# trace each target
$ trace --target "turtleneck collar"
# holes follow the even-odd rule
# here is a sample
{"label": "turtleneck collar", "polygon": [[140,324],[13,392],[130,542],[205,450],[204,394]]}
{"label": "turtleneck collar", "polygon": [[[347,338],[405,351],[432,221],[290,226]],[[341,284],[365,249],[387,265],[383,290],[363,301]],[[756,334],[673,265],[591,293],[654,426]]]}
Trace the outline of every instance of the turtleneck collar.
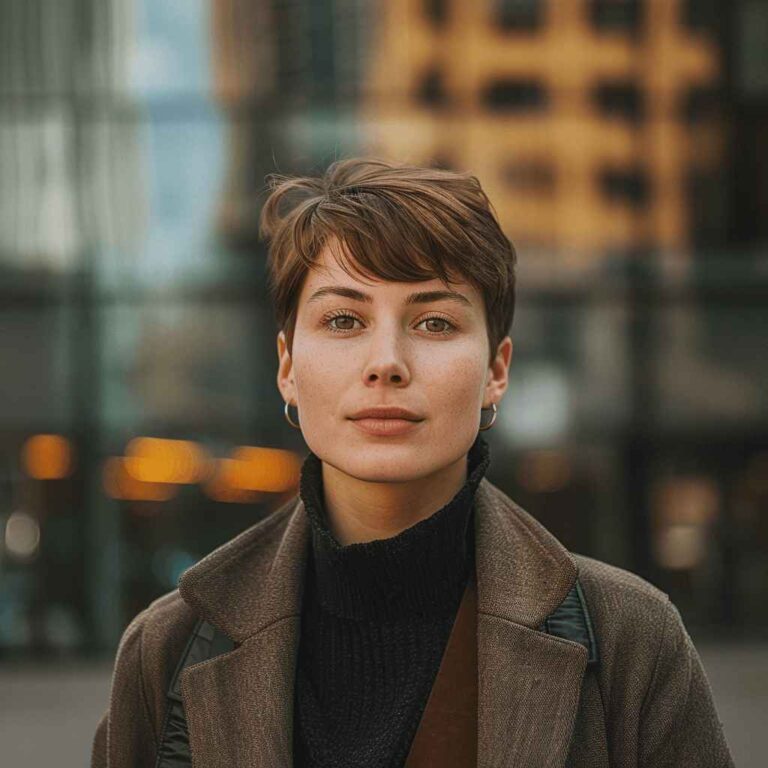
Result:
{"label": "turtleneck collar", "polygon": [[299,492],[311,525],[311,549],[309,566],[312,570],[312,594],[323,610],[343,618],[384,620],[407,615],[445,613],[455,610],[474,561],[474,527],[472,520],[474,494],[491,461],[488,444],[479,433],[468,453],[467,480],[450,501],[431,515],[393,537],[341,546],[329,529],[325,512],[321,460],[311,451],[302,464]]}

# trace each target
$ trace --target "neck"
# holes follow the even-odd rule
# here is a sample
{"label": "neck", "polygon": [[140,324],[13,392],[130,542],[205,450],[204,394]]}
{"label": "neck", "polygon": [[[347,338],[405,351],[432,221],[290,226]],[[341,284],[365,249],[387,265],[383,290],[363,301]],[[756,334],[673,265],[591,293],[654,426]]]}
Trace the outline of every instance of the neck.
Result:
{"label": "neck", "polygon": [[337,541],[342,545],[392,538],[408,528],[429,517],[453,498],[466,481],[467,477],[467,455],[429,476],[406,482],[371,482],[352,477],[323,461],[322,470],[325,508],[328,526]]}
{"label": "neck", "polygon": [[[329,525],[323,483],[323,462],[312,451],[305,459],[301,470],[300,493],[312,530],[308,569],[310,588],[316,590],[316,603],[326,611],[347,618],[395,618],[407,615],[455,610],[468,570],[473,567],[474,549],[473,499],[490,461],[489,447],[478,434],[477,441],[462,460],[465,482],[453,490],[453,496],[440,503],[434,498],[419,505],[420,512],[400,515],[400,521],[421,519],[396,533],[397,525],[382,525],[382,516],[348,515],[345,521],[369,521],[366,540],[344,544],[338,540]],[[433,477],[427,488],[435,488],[441,499],[449,495],[448,487],[436,484]],[[388,504],[385,509],[404,509],[404,497],[386,497],[384,501],[399,500],[399,505]],[[423,498],[410,495],[406,499],[421,502]],[[391,536],[380,535],[382,530],[392,532]]]}

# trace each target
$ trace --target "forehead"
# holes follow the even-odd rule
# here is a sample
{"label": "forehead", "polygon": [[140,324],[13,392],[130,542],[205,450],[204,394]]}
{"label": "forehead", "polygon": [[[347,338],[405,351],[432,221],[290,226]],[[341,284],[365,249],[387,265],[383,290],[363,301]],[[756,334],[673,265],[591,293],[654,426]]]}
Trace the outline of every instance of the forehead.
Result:
{"label": "forehead", "polygon": [[459,274],[450,274],[451,282],[447,285],[437,276],[428,280],[403,282],[386,280],[373,276],[365,276],[357,271],[354,261],[345,254],[344,263],[345,268],[341,265],[338,242],[321,249],[312,267],[308,270],[300,295],[300,302],[305,303],[318,289],[328,286],[339,286],[352,287],[372,296],[381,298],[405,296],[416,291],[428,291],[448,290],[461,294],[467,298],[470,304],[477,305],[482,304],[482,297],[478,289]]}

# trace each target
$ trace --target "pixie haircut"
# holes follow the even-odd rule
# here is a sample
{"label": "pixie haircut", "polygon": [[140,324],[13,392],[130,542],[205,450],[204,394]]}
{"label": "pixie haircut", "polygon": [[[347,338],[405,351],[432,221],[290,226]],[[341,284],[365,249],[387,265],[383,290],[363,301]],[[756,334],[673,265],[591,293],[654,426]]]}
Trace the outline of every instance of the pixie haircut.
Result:
{"label": "pixie haircut", "polygon": [[260,214],[260,237],[268,241],[268,283],[278,328],[283,329],[291,353],[300,293],[307,272],[313,266],[326,243],[346,273],[376,280],[415,282],[440,278],[447,286],[456,275],[476,287],[483,297],[490,353],[489,364],[494,360],[497,346],[511,329],[515,302],[515,250],[498,223],[494,209],[476,177],[469,173],[394,163],[376,158],[351,158],[334,161],[321,176],[291,176],[275,173],[266,176],[268,195]]}

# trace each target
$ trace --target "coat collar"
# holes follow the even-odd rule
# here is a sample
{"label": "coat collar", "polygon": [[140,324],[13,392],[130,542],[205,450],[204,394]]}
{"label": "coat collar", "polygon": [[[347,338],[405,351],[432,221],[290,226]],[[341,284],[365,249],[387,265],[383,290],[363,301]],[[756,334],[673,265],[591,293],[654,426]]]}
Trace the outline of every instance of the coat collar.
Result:
{"label": "coat collar", "polygon": [[[296,496],[267,518],[208,555],[182,575],[178,585],[181,596],[200,615],[239,644],[233,651],[185,669],[181,682],[194,765],[209,768],[234,764],[258,766],[291,765],[295,660],[299,641],[302,592],[311,529],[301,500]],[[579,700],[581,680],[588,660],[585,647],[538,631],[545,618],[563,601],[577,578],[576,562],[556,538],[485,477],[475,493],[475,528],[478,604],[478,765],[563,766]]]}

